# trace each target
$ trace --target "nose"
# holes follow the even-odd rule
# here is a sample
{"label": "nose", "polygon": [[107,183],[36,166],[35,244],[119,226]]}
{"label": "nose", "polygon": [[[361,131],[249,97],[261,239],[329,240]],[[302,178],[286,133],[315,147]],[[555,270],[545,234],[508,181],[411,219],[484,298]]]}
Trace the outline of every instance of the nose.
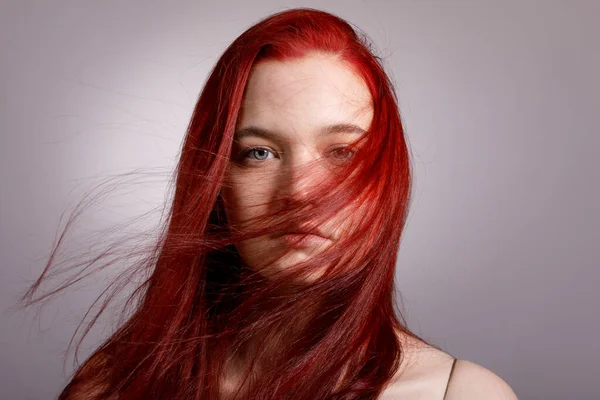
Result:
{"label": "nose", "polygon": [[307,150],[293,157],[289,157],[282,170],[281,183],[281,191],[285,198],[289,202],[302,202],[308,199],[311,192],[319,182],[323,182],[325,177],[324,172],[318,157]]}

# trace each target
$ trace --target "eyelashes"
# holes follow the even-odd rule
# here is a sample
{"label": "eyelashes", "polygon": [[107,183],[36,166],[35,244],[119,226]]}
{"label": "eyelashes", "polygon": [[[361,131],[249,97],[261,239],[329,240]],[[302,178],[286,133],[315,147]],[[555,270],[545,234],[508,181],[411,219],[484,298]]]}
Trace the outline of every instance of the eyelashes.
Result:
{"label": "eyelashes", "polygon": [[[280,158],[282,152],[277,152],[270,148],[262,146],[249,146],[251,147],[246,147],[237,153],[237,160],[244,164],[249,165],[254,164],[254,165],[263,163],[273,158]],[[336,146],[328,151],[327,154],[333,158],[336,162],[343,162],[347,161],[353,157],[357,150],[349,145],[343,145],[341,146]],[[272,154],[272,158],[268,156]]]}
{"label": "eyelashes", "polygon": [[275,152],[268,148],[264,147],[260,147],[256,146],[257,147],[249,147],[242,150],[240,154],[244,162],[249,160],[262,162],[268,159],[268,154],[275,156]]}
{"label": "eyelashes", "polygon": [[330,152],[335,156],[335,158],[341,161],[346,161],[353,157],[356,153],[356,149],[351,147],[352,146],[342,146],[334,149]]}

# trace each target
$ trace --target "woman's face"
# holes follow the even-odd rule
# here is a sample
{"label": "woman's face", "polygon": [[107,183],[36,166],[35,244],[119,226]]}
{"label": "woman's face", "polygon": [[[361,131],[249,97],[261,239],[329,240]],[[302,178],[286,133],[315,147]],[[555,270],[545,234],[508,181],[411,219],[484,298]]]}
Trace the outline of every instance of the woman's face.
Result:
{"label": "woman's face", "polygon": [[[232,153],[222,194],[225,201],[227,219],[237,225],[256,216],[272,214],[275,200],[284,198],[300,204],[310,189],[328,179],[328,170],[348,156],[342,148],[358,139],[369,127],[373,114],[371,96],[365,83],[334,56],[318,53],[303,58],[284,62],[272,61],[258,63],[250,75],[237,124]],[[318,234],[306,236],[304,241],[296,243],[298,236],[291,235],[275,236],[267,235],[241,243],[236,246],[240,255],[247,264],[267,277],[273,269],[284,269],[334,244],[343,234],[357,213],[339,212],[328,222],[318,227]],[[268,260],[285,250],[286,255],[265,269]]]}

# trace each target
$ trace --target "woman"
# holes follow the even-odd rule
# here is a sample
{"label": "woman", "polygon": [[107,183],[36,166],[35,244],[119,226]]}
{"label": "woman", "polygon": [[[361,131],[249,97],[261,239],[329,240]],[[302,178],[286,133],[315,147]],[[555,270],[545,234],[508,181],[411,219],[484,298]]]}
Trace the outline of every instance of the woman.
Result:
{"label": "woman", "polygon": [[[337,16],[311,9],[295,9],[272,15],[247,30],[230,45],[212,71],[196,105],[182,149],[171,212],[163,234],[145,263],[151,274],[135,294],[143,294],[131,317],[79,368],[59,398],[66,399],[516,399],[509,386],[491,372],[471,362],[458,360],[413,335],[399,320],[394,305],[394,271],[398,246],[408,210],[410,187],[410,161],[392,85],[364,38]],[[32,298],[48,268],[27,294]]]}

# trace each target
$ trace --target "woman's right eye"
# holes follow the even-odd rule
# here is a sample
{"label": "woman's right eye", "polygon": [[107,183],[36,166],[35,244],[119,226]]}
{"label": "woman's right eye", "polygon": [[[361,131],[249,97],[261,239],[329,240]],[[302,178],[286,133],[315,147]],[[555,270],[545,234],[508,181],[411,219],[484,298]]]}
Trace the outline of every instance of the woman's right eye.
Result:
{"label": "woman's right eye", "polygon": [[251,147],[243,150],[241,153],[243,161],[248,162],[258,161],[258,162],[267,160],[270,154],[274,157],[274,153],[270,149],[262,147]]}

